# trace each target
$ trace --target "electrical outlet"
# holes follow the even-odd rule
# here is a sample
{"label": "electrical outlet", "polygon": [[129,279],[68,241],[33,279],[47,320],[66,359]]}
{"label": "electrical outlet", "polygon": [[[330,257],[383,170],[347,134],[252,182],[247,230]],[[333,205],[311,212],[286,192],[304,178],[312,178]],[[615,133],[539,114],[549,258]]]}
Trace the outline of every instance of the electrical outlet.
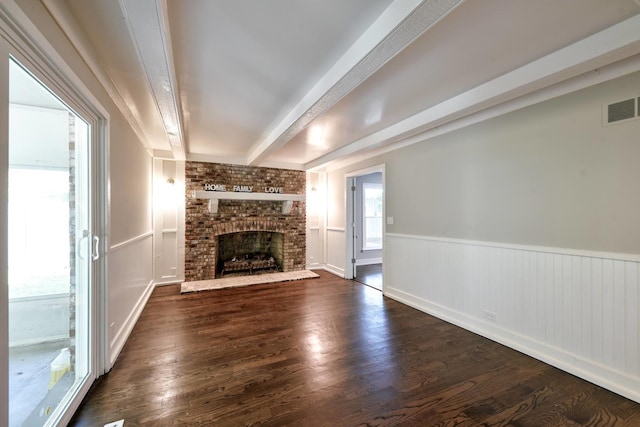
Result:
{"label": "electrical outlet", "polygon": [[486,310],[482,310],[482,315],[484,318],[493,322],[496,322],[496,314],[497,313]]}
{"label": "electrical outlet", "polygon": [[115,421],[104,425],[104,427],[123,427],[124,425],[124,419],[120,419],[122,420]]}

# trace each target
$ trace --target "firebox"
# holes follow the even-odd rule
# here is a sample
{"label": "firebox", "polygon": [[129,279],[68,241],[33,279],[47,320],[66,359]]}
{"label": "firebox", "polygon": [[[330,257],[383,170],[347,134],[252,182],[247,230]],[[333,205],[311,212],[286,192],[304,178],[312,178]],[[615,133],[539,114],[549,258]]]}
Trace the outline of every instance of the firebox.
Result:
{"label": "firebox", "polygon": [[215,278],[224,277],[230,275],[246,275],[267,272],[283,271],[284,247],[284,234],[279,232],[259,231],[248,231],[223,234],[218,236],[216,268]]}

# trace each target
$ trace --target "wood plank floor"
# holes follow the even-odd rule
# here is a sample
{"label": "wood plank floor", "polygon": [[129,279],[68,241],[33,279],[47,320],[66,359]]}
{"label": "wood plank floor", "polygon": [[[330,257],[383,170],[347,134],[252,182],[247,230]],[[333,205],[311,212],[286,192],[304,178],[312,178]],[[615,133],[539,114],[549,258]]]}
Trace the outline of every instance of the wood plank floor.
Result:
{"label": "wood plank floor", "polygon": [[70,425],[95,427],[124,417],[126,426],[212,425],[229,426],[257,425],[274,426],[356,426],[361,425],[454,426],[577,426],[640,426],[640,405],[507,348],[394,301],[367,286],[320,272],[322,278],[180,295],[178,286],[156,288],[112,371],[94,385]]}
{"label": "wood plank floor", "polygon": [[356,275],[354,279],[356,281],[374,288],[375,289],[382,290],[382,278],[383,278],[382,263],[376,264],[357,266],[356,269]]}

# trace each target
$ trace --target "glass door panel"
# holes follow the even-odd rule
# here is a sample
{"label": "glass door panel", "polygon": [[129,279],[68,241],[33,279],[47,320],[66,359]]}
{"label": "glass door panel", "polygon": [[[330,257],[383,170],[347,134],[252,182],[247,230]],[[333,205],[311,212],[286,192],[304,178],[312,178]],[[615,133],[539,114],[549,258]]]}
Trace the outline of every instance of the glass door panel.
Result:
{"label": "glass door panel", "polygon": [[32,426],[55,425],[90,375],[91,347],[91,274],[92,254],[90,174],[90,126],[61,102],[13,59],[10,63],[9,104],[9,158],[8,237],[9,259],[8,277],[9,313],[9,426]]}

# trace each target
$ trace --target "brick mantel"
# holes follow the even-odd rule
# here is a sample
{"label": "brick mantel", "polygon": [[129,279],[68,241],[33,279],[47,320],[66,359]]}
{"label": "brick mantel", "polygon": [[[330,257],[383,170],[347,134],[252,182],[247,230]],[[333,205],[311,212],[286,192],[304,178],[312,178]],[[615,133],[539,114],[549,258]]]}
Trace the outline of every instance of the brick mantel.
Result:
{"label": "brick mantel", "polygon": [[[306,218],[305,199],[306,180],[304,171],[196,162],[187,162],[185,169],[186,200],[185,235],[185,280],[190,281],[211,279],[215,277],[217,252],[217,237],[224,234],[247,231],[270,231],[284,234],[284,256],[283,271],[301,270],[305,268],[306,252],[306,237],[305,232]],[[228,200],[223,198],[219,200],[217,213],[210,213],[208,199],[196,198],[196,192],[203,192],[205,184],[221,184],[230,187],[234,185],[251,186],[255,188],[274,187],[282,187],[285,194],[299,196],[292,204],[289,214],[283,214],[282,201],[266,200]]]}

